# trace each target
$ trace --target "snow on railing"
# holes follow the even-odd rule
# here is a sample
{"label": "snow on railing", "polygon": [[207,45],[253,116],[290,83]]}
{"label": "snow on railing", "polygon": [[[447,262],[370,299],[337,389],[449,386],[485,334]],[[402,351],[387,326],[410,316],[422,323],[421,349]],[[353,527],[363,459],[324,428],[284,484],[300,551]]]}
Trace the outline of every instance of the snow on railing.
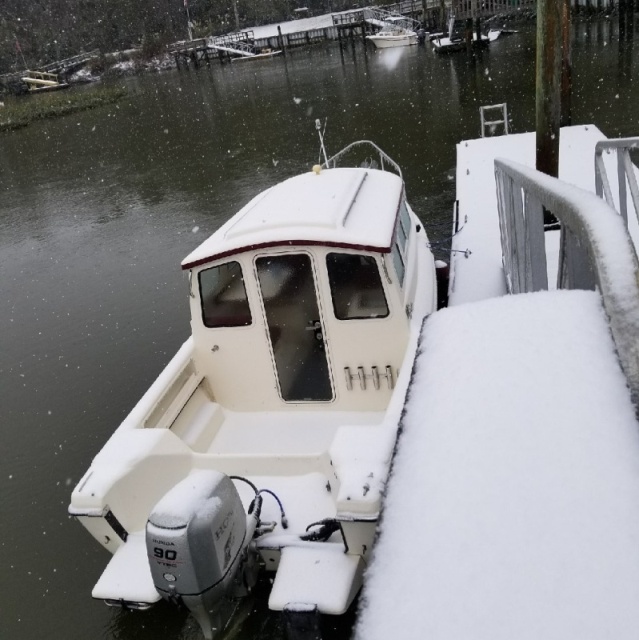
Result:
{"label": "snow on railing", "polygon": [[419,26],[419,22],[407,16],[400,14],[388,11],[375,7],[367,7],[363,9],[363,19],[368,21],[373,20],[384,24],[384,29],[399,29],[416,30]]}
{"label": "snow on railing", "polygon": [[639,150],[639,137],[610,140],[604,140],[597,143],[595,149],[595,186],[597,195],[604,198],[611,207],[616,208],[602,155],[604,151],[617,150],[617,168],[619,195],[619,212],[627,224],[628,220],[627,213],[627,195],[626,182],[629,189],[636,214],[639,219],[639,190],[633,164],[629,153],[631,149]]}
{"label": "snow on railing", "polygon": [[[322,166],[325,168],[333,168],[337,167],[340,161],[344,159],[347,154],[355,149],[359,152],[368,147],[367,153],[373,152],[379,160],[379,168],[382,170],[387,170],[385,165],[389,166],[403,179],[402,173],[398,164],[376,144],[368,140],[360,140],[352,143],[347,146],[327,160]],[[357,166],[362,166],[368,168],[375,168],[373,159],[370,155],[365,157],[365,160]]]}
{"label": "snow on railing", "polygon": [[495,171],[504,269],[509,293],[529,292],[548,288],[543,221],[545,208],[561,222],[560,254],[558,264],[557,287],[565,289],[599,289],[620,362],[628,382],[635,407],[639,408],[639,288],[639,264],[635,250],[625,225],[615,210],[595,195],[512,161],[495,159]]}

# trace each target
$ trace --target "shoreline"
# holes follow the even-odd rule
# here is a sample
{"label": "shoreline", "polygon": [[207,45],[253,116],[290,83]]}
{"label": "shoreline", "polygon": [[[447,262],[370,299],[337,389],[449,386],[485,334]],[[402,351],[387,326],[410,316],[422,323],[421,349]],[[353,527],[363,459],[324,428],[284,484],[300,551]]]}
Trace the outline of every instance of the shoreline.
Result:
{"label": "shoreline", "polygon": [[28,97],[10,98],[0,106],[0,132],[11,131],[24,128],[36,121],[54,118],[99,107],[103,105],[112,104],[118,101],[128,93],[124,87],[97,87],[92,90],[70,93],[66,90],[62,92],[48,93]]}

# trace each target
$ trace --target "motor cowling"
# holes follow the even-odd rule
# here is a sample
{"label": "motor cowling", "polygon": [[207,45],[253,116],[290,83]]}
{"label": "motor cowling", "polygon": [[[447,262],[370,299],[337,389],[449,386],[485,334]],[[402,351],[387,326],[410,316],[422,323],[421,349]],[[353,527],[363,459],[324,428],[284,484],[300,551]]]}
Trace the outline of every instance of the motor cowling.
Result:
{"label": "motor cowling", "polygon": [[230,607],[230,599],[235,595],[237,580],[241,581],[240,570],[246,559],[247,545],[247,517],[235,486],[228,476],[216,471],[201,470],[192,473],[166,493],[150,513],[146,528],[146,543],[152,577],[156,588],[164,599],[184,603],[198,620],[206,638],[211,638],[224,626]]}

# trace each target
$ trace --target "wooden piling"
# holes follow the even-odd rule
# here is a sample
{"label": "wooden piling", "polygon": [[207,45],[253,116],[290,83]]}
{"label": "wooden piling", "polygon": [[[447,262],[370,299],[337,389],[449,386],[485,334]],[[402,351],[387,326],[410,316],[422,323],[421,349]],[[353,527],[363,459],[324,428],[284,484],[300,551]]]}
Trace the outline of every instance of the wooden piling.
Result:
{"label": "wooden piling", "polygon": [[472,50],[473,30],[473,18],[467,18],[465,22],[465,39],[467,52],[470,54]]}
{"label": "wooden piling", "polygon": [[562,32],[561,79],[561,107],[560,126],[571,126],[571,105],[572,83],[571,39],[571,27],[570,0],[562,0],[562,21],[561,28]]}
{"label": "wooden piling", "polygon": [[277,29],[278,35],[278,41],[280,50],[282,50],[284,56],[286,56],[287,52],[285,47],[282,33],[281,26],[278,25]]}
{"label": "wooden piling", "polygon": [[560,108],[561,48],[562,34],[561,30],[562,0],[538,0],[537,5],[536,87],[536,169],[557,178],[559,162]]}

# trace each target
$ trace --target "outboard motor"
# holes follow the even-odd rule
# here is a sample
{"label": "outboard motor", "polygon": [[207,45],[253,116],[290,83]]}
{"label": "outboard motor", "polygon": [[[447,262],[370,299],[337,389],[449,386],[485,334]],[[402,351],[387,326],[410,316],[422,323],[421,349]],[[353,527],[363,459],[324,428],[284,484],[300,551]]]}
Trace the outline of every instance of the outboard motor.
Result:
{"label": "outboard motor", "polygon": [[257,555],[251,541],[259,520],[261,497],[257,496],[247,517],[237,490],[229,477],[216,471],[201,470],[192,473],[164,495],[151,512],[146,527],[146,544],[153,581],[158,592],[166,600],[184,604],[198,621],[207,640],[212,640],[216,633],[223,629],[235,607],[232,599],[245,595],[255,583],[257,576]]}

